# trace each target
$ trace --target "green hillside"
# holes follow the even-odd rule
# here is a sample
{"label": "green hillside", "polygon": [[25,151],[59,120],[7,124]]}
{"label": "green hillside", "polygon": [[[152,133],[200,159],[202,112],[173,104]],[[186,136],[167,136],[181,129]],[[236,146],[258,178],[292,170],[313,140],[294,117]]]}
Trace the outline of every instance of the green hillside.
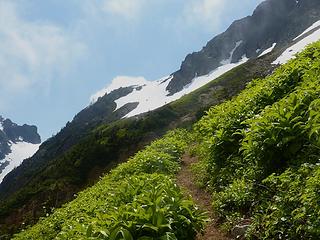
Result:
{"label": "green hillside", "polygon": [[92,187],[80,193],[75,200],[54,211],[35,225],[16,235],[16,239],[112,239],[194,239],[196,232],[203,230],[206,217],[191,201],[185,198],[176,184],[174,175],[179,169],[179,160],[186,149],[201,160],[193,167],[198,183],[212,193],[213,199],[212,206],[219,223],[226,232],[232,232],[235,225],[242,226],[247,225],[245,238],[250,239],[320,239],[320,137],[320,42],[311,45],[295,59],[280,67],[269,77],[253,81],[236,97],[212,108],[194,126],[193,131],[179,130],[170,133],[139,152],[127,162],[118,166]]}
{"label": "green hillside", "polygon": [[16,239],[118,239],[189,239],[202,229],[206,218],[205,214],[196,208],[191,199],[185,199],[173,179],[174,174],[179,170],[179,161],[190,141],[188,132],[182,130],[169,133],[160,140],[154,142],[144,150],[139,152],[126,163],[120,165],[109,174],[104,177],[93,187],[81,192],[76,199],[62,208],[57,210],[47,218],[43,219],[36,225],[30,229],[17,235]]}
{"label": "green hillside", "polygon": [[224,229],[230,231],[234,226],[244,223],[251,223],[246,235],[250,239],[320,239],[320,177],[319,173],[320,141],[319,135],[320,125],[320,42],[310,46],[294,60],[276,70],[274,74],[266,79],[254,81],[237,97],[211,109],[195,126],[195,132],[200,143],[194,151],[200,156],[201,161],[195,168],[203,174],[198,176],[199,182],[204,186],[209,187],[213,195],[213,208],[223,225]]}
{"label": "green hillside", "polygon": [[[66,129],[62,131],[57,136],[42,144],[39,153],[29,160],[24,161],[23,166],[17,169],[10,181],[5,184],[1,184],[0,199],[1,203],[0,208],[0,235],[16,233],[23,223],[27,225],[33,224],[42,216],[46,214],[45,209],[57,208],[74,198],[74,194],[97,182],[100,176],[108,172],[118,164],[125,161],[154,140],[162,136],[169,130],[179,127],[191,129],[193,123],[200,119],[209,108],[226,100],[237,94],[254,78],[266,76],[274,68],[270,64],[279,53],[264,56],[258,59],[251,60],[235,68],[201,88],[185,96],[178,100],[153,111],[131,118],[113,122],[103,121],[90,127],[91,130],[72,126],[77,123],[67,125]],[[71,147],[70,142],[75,142]]]}

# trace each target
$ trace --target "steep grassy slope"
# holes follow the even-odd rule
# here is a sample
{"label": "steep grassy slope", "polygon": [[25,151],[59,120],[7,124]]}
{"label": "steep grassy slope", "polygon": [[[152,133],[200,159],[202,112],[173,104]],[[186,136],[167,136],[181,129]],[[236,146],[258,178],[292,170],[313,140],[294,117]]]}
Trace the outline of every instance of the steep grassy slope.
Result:
{"label": "steep grassy slope", "polygon": [[199,181],[213,192],[213,207],[224,228],[231,231],[237,225],[250,225],[246,234],[247,239],[320,239],[320,191],[320,177],[319,173],[320,143],[319,133],[320,125],[320,41],[309,47],[294,60],[281,67],[271,76],[263,80],[255,80],[237,97],[218,106],[211,108],[208,112],[194,127],[200,144],[195,148],[195,153],[201,157],[202,161],[195,168],[199,174]]}
{"label": "steep grassy slope", "polygon": [[28,239],[32,240],[51,239],[108,239],[112,240],[123,239],[157,239],[161,240],[188,239],[193,239],[197,231],[201,231],[206,216],[194,206],[191,200],[184,199],[178,187],[170,177],[178,171],[180,158],[190,141],[188,131],[176,131],[168,134],[160,140],[154,142],[144,150],[138,153],[126,163],[120,165],[91,188],[81,192],[77,198],[62,208],[57,210],[50,216],[42,220],[35,226],[17,235],[14,239]]}
{"label": "steep grassy slope", "polygon": [[[21,222],[32,223],[40,216],[45,214],[44,208],[59,207],[63,203],[73,198],[73,194],[96,181],[101,174],[110,170],[118,163],[123,161],[154,139],[161,136],[168,130],[179,126],[189,127],[211,106],[219,103],[237,94],[248,82],[257,77],[262,77],[270,73],[272,68],[270,64],[274,59],[274,55],[268,55],[263,58],[250,61],[236,68],[200,89],[188,95],[173,103],[152,112],[136,117],[107,124],[101,124],[84,136],[79,137],[78,143],[67,150],[62,148],[64,142],[69,140],[67,135],[58,143],[51,145],[51,142],[45,144],[37,157],[37,165],[27,160],[19,174],[12,181],[1,187],[1,197],[0,216],[3,232],[14,232]],[[42,151],[47,147],[50,153],[43,162]],[[62,153],[57,154],[61,148]]]}
{"label": "steep grassy slope", "polygon": [[[319,164],[320,152],[320,41],[309,47],[294,60],[276,70],[274,74],[264,79],[258,79],[252,82],[236,97],[212,108],[197,122],[189,133],[185,130],[172,132],[137,154],[127,163],[122,164],[93,187],[81,193],[76,199],[29,229],[17,235],[16,239],[45,239],[55,237],[66,239],[90,238],[95,239],[138,239],[143,236],[153,237],[157,239],[193,239],[197,230],[202,230],[204,215],[196,210],[191,203],[183,201],[180,191],[172,181],[173,175],[179,168],[179,159],[185,150],[193,145],[193,153],[202,159],[195,167],[199,182],[213,194],[213,208],[224,229],[232,232],[234,226],[247,226],[245,238],[250,239],[320,239],[320,192],[320,168]],[[161,189],[159,195],[155,194],[155,189]]]}

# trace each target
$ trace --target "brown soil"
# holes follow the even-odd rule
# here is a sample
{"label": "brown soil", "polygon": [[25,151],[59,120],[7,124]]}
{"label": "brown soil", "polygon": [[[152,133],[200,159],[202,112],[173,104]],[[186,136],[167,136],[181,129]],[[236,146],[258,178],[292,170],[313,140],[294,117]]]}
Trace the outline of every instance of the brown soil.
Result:
{"label": "brown soil", "polygon": [[196,162],[197,162],[197,158],[188,156],[190,155],[185,154],[182,159],[182,167],[180,171],[177,176],[177,182],[187,193],[191,195],[193,199],[200,208],[201,209],[207,212],[210,219],[209,223],[207,225],[203,234],[198,234],[195,240],[228,240],[228,238],[221,233],[217,228],[213,215],[211,204],[211,195],[203,189],[200,188],[195,184],[194,177],[191,171],[191,165]]}

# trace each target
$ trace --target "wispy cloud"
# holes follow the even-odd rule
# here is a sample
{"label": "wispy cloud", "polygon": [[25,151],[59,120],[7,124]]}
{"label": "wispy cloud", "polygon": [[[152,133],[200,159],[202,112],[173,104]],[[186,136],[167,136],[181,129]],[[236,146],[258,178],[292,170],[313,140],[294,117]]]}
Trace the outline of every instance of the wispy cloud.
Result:
{"label": "wispy cloud", "polygon": [[219,25],[220,21],[221,14],[223,11],[227,1],[225,0],[190,0],[185,2],[182,13],[179,19],[180,23],[184,23],[185,27],[194,27],[194,26],[210,28],[210,30],[214,29],[215,27]]}
{"label": "wispy cloud", "polygon": [[39,87],[43,90],[48,90],[52,81],[57,80],[59,75],[64,73],[68,68],[82,56],[85,50],[85,46],[80,42],[73,38],[72,34],[68,33],[58,26],[47,22],[34,22],[28,21],[22,18],[14,2],[10,1],[0,1],[0,69],[1,73],[0,78],[0,86],[1,92],[12,93],[18,93],[22,91],[28,90],[35,86]]}
{"label": "wispy cloud", "polygon": [[107,13],[112,15],[117,16],[126,20],[135,20],[139,18],[143,12],[144,7],[145,7],[148,2],[149,1],[143,0],[105,0],[102,5],[102,10]]}

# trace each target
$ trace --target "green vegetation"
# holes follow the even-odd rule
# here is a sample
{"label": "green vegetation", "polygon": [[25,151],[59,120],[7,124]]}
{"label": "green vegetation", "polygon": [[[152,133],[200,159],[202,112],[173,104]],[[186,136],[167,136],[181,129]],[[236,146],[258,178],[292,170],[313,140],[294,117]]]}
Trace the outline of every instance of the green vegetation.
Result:
{"label": "green vegetation", "polygon": [[[249,225],[246,229],[245,239],[320,239],[320,233],[320,57],[320,42],[311,45],[295,59],[280,67],[270,76],[252,81],[240,94],[232,99],[210,108],[205,115],[194,126],[193,131],[179,130],[169,133],[161,139],[156,141],[113,170],[92,187],[80,193],[76,199],[41,220],[35,225],[15,235],[15,239],[158,239],[194,239],[196,233],[202,230],[206,217],[204,213],[198,210],[190,199],[185,199],[174,180],[174,175],[180,168],[180,158],[189,146],[193,154],[198,156],[200,162],[194,166],[199,184],[212,192],[213,200],[212,205],[216,215],[224,230],[232,232],[235,226]],[[141,135],[147,130],[158,129],[177,118],[179,106],[186,106],[196,98],[198,93],[193,93],[178,101],[138,120],[126,120],[97,127],[92,136],[73,148],[76,154],[57,161],[60,165],[71,163],[83,169],[92,161],[98,161],[109,153],[113,154],[116,146],[124,146],[136,141],[141,141]],[[242,66],[224,75],[224,79],[231,77],[239,71],[246,71],[245,67]],[[214,88],[204,98],[215,92],[232,95],[224,92],[227,88]],[[99,144],[99,148],[93,148],[86,143]],[[198,90],[204,94],[208,88]]]}
{"label": "green vegetation", "polygon": [[225,230],[232,230],[233,226],[245,223],[251,223],[246,235],[247,239],[320,239],[320,191],[320,173],[319,169],[320,147],[319,129],[320,131],[320,42],[311,45],[302,53],[285,65],[280,67],[269,77],[251,82],[246,89],[233,99],[210,109],[207,113],[194,127],[198,142],[194,151],[201,159],[200,163],[196,166],[199,182],[213,192],[213,207]]}
{"label": "green vegetation", "polygon": [[154,142],[144,150],[139,152],[126,163],[120,165],[103,178],[94,186],[80,193],[75,200],[56,210],[49,216],[40,220],[38,224],[15,236],[15,239],[112,239],[139,239],[143,240],[152,239],[166,240],[181,239],[193,239],[197,232],[202,230],[206,215],[195,207],[192,201],[184,198],[179,188],[172,179],[173,174],[179,170],[179,161],[189,142],[189,133],[184,130],[178,130],[168,133],[164,138]]}
{"label": "green vegetation", "polygon": [[[274,68],[269,64],[274,60],[271,55],[267,55],[262,58],[251,60],[231,70],[208,84],[176,101],[155,110],[134,118],[117,120],[119,116],[117,112],[113,112],[113,96],[109,96],[97,106],[85,110],[55,136],[42,144],[39,152],[30,159],[25,161],[21,166],[11,173],[11,178],[0,186],[0,236],[6,234],[11,235],[20,230],[22,222],[28,225],[36,223],[38,219],[46,214],[44,209],[58,208],[64,203],[73,199],[74,194],[97,182],[99,176],[108,172],[121,162],[125,161],[152,141],[162,136],[169,130],[179,127],[190,129],[193,123],[200,119],[209,108],[226,100],[237,94],[254,78],[265,76]],[[92,112],[98,114],[93,116]]]}

